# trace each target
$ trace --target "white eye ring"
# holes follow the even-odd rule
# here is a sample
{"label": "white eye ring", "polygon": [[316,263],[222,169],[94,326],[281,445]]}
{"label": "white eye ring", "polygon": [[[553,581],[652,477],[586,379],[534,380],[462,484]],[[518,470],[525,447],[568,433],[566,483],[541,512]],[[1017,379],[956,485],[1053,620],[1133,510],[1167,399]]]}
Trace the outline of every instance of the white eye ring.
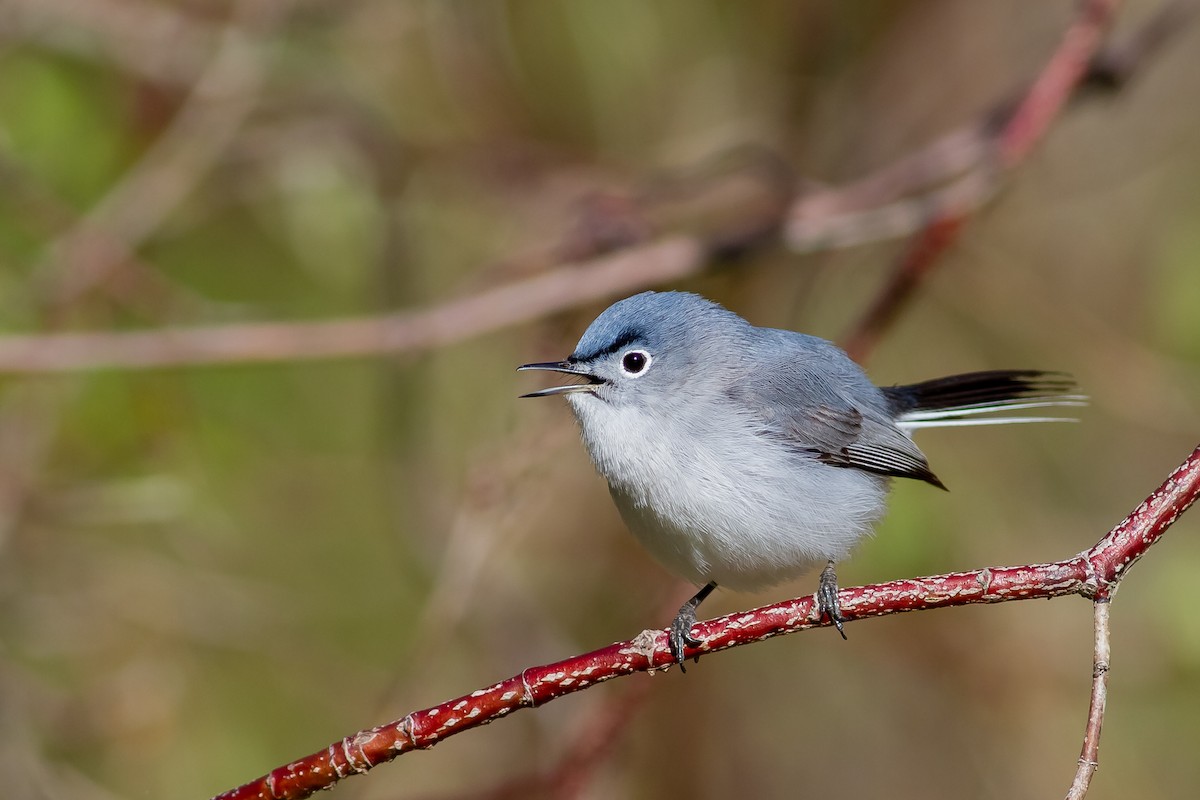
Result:
{"label": "white eye ring", "polygon": [[621,361],[621,368],[624,374],[628,376],[635,377],[642,375],[648,370],[653,360],[651,354],[644,350],[630,350],[623,355]]}

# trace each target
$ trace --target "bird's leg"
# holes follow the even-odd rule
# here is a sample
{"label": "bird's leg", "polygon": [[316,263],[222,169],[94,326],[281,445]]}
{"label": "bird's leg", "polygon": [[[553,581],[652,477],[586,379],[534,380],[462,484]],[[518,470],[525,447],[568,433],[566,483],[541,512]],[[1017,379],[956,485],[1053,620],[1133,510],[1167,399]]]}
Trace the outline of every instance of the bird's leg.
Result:
{"label": "bird's leg", "polygon": [[818,620],[828,617],[844,640],[847,638],[843,626],[844,619],[841,614],[838,596],[838,583],[832,559],[820,573],[818,589],[816,596],[817,602]]}
{"label": "bird's leg", "polygon": [[670,626],[669,639],[669,647],[674,659],[680,668],[681,672],[686,672],[684,665],[685,658],[684,654],[685,646],[698,646],[702,642],[691,636],[690,631],[697,621],[696,609],[717,586],[716,582],[710,582],[703,587],[690,599],[682,605],[677,615]]}

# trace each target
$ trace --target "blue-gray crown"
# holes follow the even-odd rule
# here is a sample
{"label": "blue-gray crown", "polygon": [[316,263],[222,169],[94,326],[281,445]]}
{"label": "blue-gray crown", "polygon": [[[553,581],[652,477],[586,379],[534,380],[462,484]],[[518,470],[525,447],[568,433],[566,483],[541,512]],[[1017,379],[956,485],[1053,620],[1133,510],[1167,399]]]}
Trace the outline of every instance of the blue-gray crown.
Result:
{"label": "blue-gray crown", "polygon": [[618,351],[635,342],[654,348],[665,342],[684,342],[715,330],[749,326],[745,320],[721,306],[696,294],[676,291],[664,292],[647,291],[614,303],[597,317],[584,333],[571,357],[572,361],[587,362]]}

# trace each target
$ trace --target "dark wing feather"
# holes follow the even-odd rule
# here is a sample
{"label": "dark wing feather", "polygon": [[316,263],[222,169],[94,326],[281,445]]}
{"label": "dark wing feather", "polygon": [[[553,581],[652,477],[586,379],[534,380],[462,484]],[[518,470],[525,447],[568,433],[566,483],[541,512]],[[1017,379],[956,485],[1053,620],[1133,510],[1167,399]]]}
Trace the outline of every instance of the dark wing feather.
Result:
{"label": "dark wing feather", "polygon": [[859,367],[832,343],[797,333],[757,329],[764,340],[762,349],[772,355],[749,369],[726,392],[740,408],[753,409],[765,424],[768,434],[782,439],[788,446],[831,467],[858,469],[880,475],[922,480],[942,489],[946,488],[930,469],[924,455],[908,435],[896,426],[893,411],[894,400],[872,384]]}
{"label": "dark wing feather", "polygon": [[790,427],[790,440],[813,453],[820,462],[834,467],[853,468],[881,475],[921,480],[946,490],[941,480],[932,472],[924,455],[909,438],[890,424],[869,418],[853,407],[836,409],[823,405],[813,410],[806,425]]}

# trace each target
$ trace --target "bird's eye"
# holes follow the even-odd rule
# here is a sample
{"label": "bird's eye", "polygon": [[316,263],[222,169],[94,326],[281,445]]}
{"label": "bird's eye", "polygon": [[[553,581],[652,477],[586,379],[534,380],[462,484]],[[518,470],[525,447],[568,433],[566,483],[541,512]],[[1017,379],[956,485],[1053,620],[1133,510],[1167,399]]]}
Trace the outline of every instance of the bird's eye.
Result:
{"label": "bird's eye", "polygon": [[650,354],[645,351],[639,350],[628,351],[623,357],[621,364],[624,372],[629,375],[638,375],[642,373],[649,367],[651,360]]}

